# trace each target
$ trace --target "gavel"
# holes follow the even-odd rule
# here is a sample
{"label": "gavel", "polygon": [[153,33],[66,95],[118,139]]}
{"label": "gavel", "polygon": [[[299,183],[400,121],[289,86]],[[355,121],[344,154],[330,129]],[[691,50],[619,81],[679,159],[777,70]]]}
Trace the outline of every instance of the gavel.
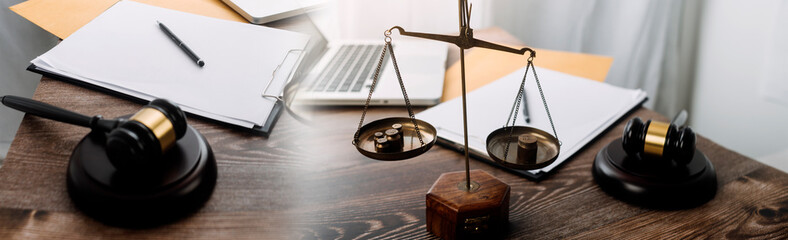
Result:
{"label": "gavel", "polygon": [[26,98],[7,95],[0,99],[3,104],[14,109],[44,118],[79,126],[87,127],[94,131],[107,133],[105,145],[107,155],[112,165],[120,171],[130,171],[152,166],[170,149],[175,145],[176,141],[185,135],[187,126],[185,114],[176,104],[164,99],[155,99],[128,119],[104,119],[101,115],[87,116],[45,103]]}
{"label": "gavel", "polygon": [[651,158],[673,160],[680,164],[685,164],[692,160],[695,150],[695,146],[696,136],[690,127],[679,128],[677,125],[663,122],[649,120],[645,123],[637,117],[630,120],[625,127],[622,142],[623,148],[629,156],[650,156]]}

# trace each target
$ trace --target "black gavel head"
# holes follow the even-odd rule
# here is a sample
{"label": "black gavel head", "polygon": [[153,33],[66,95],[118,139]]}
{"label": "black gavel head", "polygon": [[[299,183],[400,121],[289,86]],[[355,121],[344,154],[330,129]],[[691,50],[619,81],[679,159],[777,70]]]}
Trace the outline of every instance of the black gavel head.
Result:
{"label": "black gavel head", "polygon": [[176,104],[164,99],[155,99],[118,127],[109,132],[106,141],[106,150],[111,163],[119,170],[137,169],[147,166],[159,159],[164,153],[175,145],[176,140],[184,136],[187,126],[185,114]]}
{"label": "black gavel head", "polygon": [[645,155],[665,159],[671,159],[680,164],[685,164],[692,160],[695,150],[695,135],[691,128],[687,127],[679,129],[676,125],[650,120],[644,123],[640,118],[636,117],[628,122],[624,129],[622,144],[624,149],[629,156]]}

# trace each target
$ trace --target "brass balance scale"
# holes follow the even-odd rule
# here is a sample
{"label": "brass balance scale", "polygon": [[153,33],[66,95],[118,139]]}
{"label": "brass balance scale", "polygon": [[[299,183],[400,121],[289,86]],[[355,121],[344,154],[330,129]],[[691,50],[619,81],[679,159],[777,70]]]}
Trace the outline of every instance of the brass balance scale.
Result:
{"label": "brass balance scale", "polygon": [[[459,0],[459,36],[452,36],[405,31],[402,27],[396,26],[384,32],[385,45],[382,50],[363,112],[352,142],[360,153],[372,159],[391,161],[413,158],[429,150],[437,141],[437,130],[429,123],[415,118],[398,66],[392,45],[391,32],[396,29],[402,35],[452,43],[460,48],[465,164],[466,168],[464,172],[445,173],[438,179],[427,194],[427,230],[442,238],[449,239],[488,236],[499,234],[508,221],[509,186],[486,172],[479,170],[471,171],[469,161],[464,49],[479,47],[523,55],[529,53],[525,74],[507,120],[503,127],[494,131],[487,136],[486,146],[488,154],[494,161],[508,168],[527,170],[545,167],[556,160],[560,151],[560,145],[549,109],[533,64],[536,53],[530,48],[515,49],[473,38],[473,29],[469,26],[472,7],[466,0]],[[409,117],[394,117],[382,119],[363,124],[387,51],[392,61],[406,105]],[[515,125],[525,88],[525,82],[529,71],[533,72],[545,110],[551,125],[553,134],[531,127]]]}

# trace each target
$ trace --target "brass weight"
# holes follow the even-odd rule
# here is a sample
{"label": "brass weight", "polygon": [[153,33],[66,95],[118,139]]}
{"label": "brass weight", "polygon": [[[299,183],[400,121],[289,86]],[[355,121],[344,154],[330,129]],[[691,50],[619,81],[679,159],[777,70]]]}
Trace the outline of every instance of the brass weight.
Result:
{"label": "brass weight", "polygon": [[517,164],[536,164],[537,154],[538,150],[537,137],[529,134],[521,134],[518,138]]}

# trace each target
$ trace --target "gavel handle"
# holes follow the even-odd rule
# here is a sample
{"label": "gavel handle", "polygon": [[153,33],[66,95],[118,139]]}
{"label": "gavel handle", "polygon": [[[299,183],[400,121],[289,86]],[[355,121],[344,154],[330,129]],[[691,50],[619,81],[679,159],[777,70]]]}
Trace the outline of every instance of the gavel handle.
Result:
{"label": "gavel handle", "polygon": [[2,104],[17,110],[41,117],[61,122],[90,128],[94,130],[107,131],[113,129],[121,122],[117,120],[105,120],[99,115],[91,117],[77,113],[61,108],[45,103],[30,99],[11,95],[7,95],[0,98]]}

